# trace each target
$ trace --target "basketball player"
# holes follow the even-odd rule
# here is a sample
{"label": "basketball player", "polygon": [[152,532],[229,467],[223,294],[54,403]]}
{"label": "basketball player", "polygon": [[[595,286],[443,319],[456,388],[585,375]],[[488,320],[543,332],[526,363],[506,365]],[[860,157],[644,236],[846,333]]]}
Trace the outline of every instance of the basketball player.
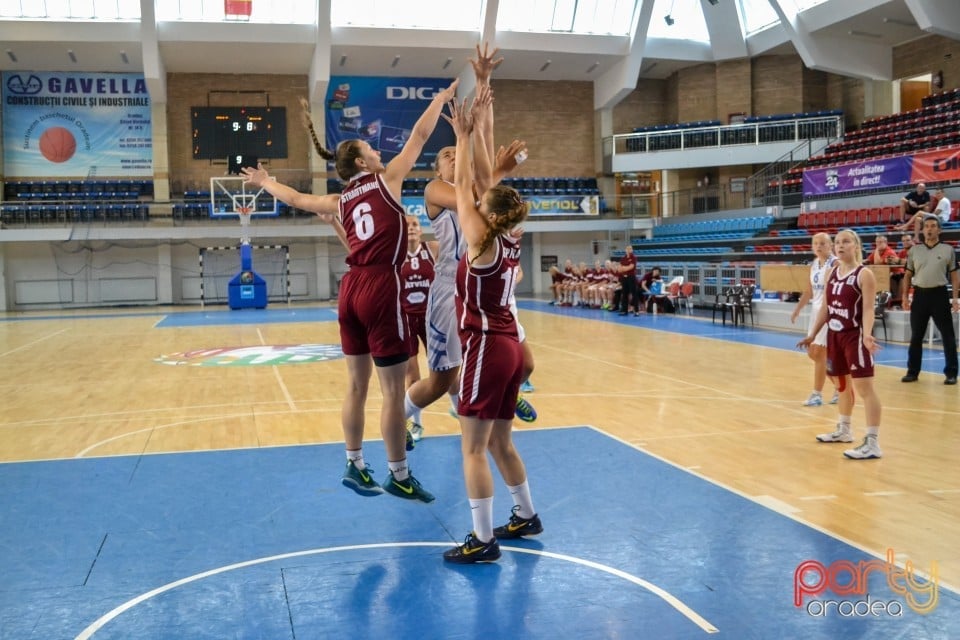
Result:
{"label": "basketball player", "polygon": [[[791,316],[791,323],[795,322],[800,313],[806,306],[808,302],[812,302],[808,327],[808,332],[816,320],[823,302],[826,280],[836,260],[832,252],[832,242],[829,234],[820,232],[812,237],[812,247],[815,259],[811,262],[808,283]],[[826,378],[827,359],[826,352],[827,327],[825,325],[816,335],[814,342],[807,349],[808,356],[814,363],[814,383],[813,390],[802,406],[819,406],[823,404],[822,393]],[[839,399],[839,393],[835,390],[830,404],[836,404]]]}
{"label": "basketball player", "polygon": [[[406,381],[407,389],[421,377],[418,358],[420,342],[426,347],[426,313],[429,290],[435,274],[435,261],[432,249],[428,243],[422,241],[422,231],[418,218],[413,215],[406,215],[408,238],[407,256],[401,268],[401,282],[403,289],[401,297],[401,306],[406,316],[409,329],[408,341],[410,358],[408,362]],[[419,423],[420,417],[416,415],[413,422]],[[415,440],[420,440],[419,436],[411,434]]]}
{"label": "basketball player", "polygon": [[[342,195],[306,195],[270,179],[263,170],[242,170],[249,183],[264,189],[282,201],[298,208],[319,213],[330,213],[333,204],[346,233],[350,249],[346,261],[350,268],[342,280],[338,304],[340,336],[348,371],[348,389],[341,412],[348,461],[341,482],[362,496],[375,496],[385,491],[401,498],[431,502],[435,497],[425,490],[410,472],[406,459],[403,408],[404,382],[408,358],[407,327],[400,305],[400,270],[407,243],[407,230],[404,210],[400,203],[402,181],[410,171],[437,123],[444,104],[454,97],[458,80],[438,92],[414,126],[401,152],[386,165],[381,162],[380,153],[363,140],[345,140],[333,154],[321,146],[311,125],[311,135],[318,152],[324,159],[334,160],[338,176],[346,182]],[[371,374],[375,366],[383,396],[380,425],[390,473],[382,485],[375,481],[363,458],[364,412]]]}
{"label": "basketball player", "polygon": [[840,392],[839,407],[839,422],[835,431],[816,436],[819,443],[850,442],[854,440],[850,422],[854,403],[854,392],[863,400],[866,416],[867,434],[860,446],[843,452],[846,457],[852,459],[869,459],[883,456],[878,444],[878,434],[881,417],[881,403],[873,385],[874,369],[873,355],[880,348],[872,334],[874,323],[873,305],[876,293],[876,282],[873,273],[862,264],[862,246],[856,233],[845,228],[836,235],[835,248],[837,263],[831,270],[826,284],[825,300],[809,333],[797,346],[807,347],[813,343],[817,334],[824,325],[828,326],[827,343],[828,374],[837,378]]}
{"label": "basketball player", "polygon": [[[465,482],[471,509],[473,528],[463,543],[443,553],[445,561],[462,564],[496,561],[501,555],[497,537],[512,538],[541,533],[542,526],[533,506],[524,464],[513,444],[511,434],[516,397],[523,374],[523,352],[518,339],[517,322],[510,305],[519,268],[520,246],[517,238],[509,233],[527,214],[526,205],[514,189],[498,185],[482,192],[478,208],[473,193],[473,180],[466,163],[458,163],[455,170],[457,210],[468,249],[457,269],[457,304],[464,361],[461,373],[458,411],[462,433]],[[487,454],[489,450],[514,498],[515,506],[509,522],[502,527],[493,528],[493,480]],[[473,119],[464,106],[452,101],[450,121],[457,136],[457,153],[463,157],[469,152],[471,131],[480,132],[484,127],[473,128]],[[490,87],[478,88],[474,108],[478,119],[483,119],[483,109],[490,109]],[[485,144],[481,134],[473,140],[475,148],[483,148]]]}
{"label": "basketball player", "polygon": [[[438,244],[436,255],[435,276],[429,292],[426,315],[427,333],[426,353],[429,371],[428,377],[417,381],[407,389],[404,399],[404,408],[408,429],[415,441],[419,441],[424,431],[420,418],[421,411],[446,394],[453,408],[457,405],[458,376],[462,359],[454,297],[457,266],[466,249],[456,210],[457,196],[453,182],[457,156],[456,146],[440,149],[435,162],[436,177],[427,184],[424,194],[427,215]],[[498,152],[492,179],[498,181],[514,169],[526,155],[525,143],[515,140],[509,147]],[[502,61],[492,59],[496,52],[489,53],[486,47],[482,53],[477,47],[478,59],[472,61],[478,86],[489,86],[490,73]],[[462,156],[465,166],[470,167],[470,155]]]}

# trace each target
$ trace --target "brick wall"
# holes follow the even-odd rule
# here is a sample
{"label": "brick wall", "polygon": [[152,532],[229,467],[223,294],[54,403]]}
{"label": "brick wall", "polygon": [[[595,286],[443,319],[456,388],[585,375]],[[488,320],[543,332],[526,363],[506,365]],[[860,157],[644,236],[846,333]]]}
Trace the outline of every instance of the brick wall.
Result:
{"label": "brick wall", "polygon": [[749,115],[753,112],[752,105],[751,78],[752,67],[749,59],[744,59],[719,63],[715,67],[716,82],[715,82],[717,95],[715,119],[720,120],[722,124],[727,124],[729,115],[736,113],[744,113]]}
{"label": "brick wall", "polygon": [[669,122],[666,118],[668,107],[667,80],[640,79],[635,90],[627,96],[613,108],[613,131],[619,133],[631,132],[635,127],[650,126]]}
{"label": "brick wall", "polygon": [[591,82],[536,82],[493,79],[491,83],[495,98],[495,145],[507,145],[513,138],[525,140],[530,151],[529,159],[517,171],[517,176],[596,176],[594,165],[594,129],[593,86]]}
{"label": "brick wall", "polygon": [[[192,74],[170,73],[167,79],[168,98],[167,111],[169,168],[172,197],[182,196],[183,189],[209,189],[209,177],[226,174],[226,163],[213,164],[210,160],[195,160],[192,156],[191,106],[266,106],[269,97],[269,105],[287,107],[287,143],[288,157],[284,159],[272,159],[268,161],[270,173],[280,174],[284,182],[296,184],[309,179],[309,154],[314,152],[308,134],[300,124],[300,97],[306,97],[307,76]],[[250,91],[263,93],[245,93]]]}
{"label": "brick wall", "polygon": [[863,122],[865,110],[864,80],[831,74],[827,74],[826,93],[826,108],[833,109],[842,109],[844,113],[845,125],[847,129],[859,126]]}
{"label": "brick wall", "polygon": [[893,53],[893,76],[897,79],[903,79],[918,75],[943,71],[943,89],[951,89],[960,87],[960,41],[954,40],[936,35],[930,35],[914,41],[895,47]]}
{"label": "brick wall", "polygon": [[759,115],[799,112],[803,110],[802,91],[802,62],[798,55],[773,55],[753,58],[751,80],[753,113]]}
{"label": "brick wall", "polygon": [[677,72],[678,99],[677,112],[678,122],[688,122],[715,119],[717,112],[717,79],[716,64],[702,64],[682,69]]}

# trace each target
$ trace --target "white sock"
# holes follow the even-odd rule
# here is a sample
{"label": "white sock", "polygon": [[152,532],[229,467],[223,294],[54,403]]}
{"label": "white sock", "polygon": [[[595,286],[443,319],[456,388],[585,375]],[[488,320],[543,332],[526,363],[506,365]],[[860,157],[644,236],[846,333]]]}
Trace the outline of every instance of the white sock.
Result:
{"label": "white sock", "polygon": [[866,430],[867,436],[876,439],[878,438],[878,434],[879,428],[877,425],[872,427],[867,427]]}
{"label": "white sock", "polygon": [[388,467],[395,480],[402,481],[406,480],[409,476],[409,469],[406,458],[398,461],[388,461]]}
{"label": "white sock", "polygon": [[420,413],[422,409],[412,402],[408,389],[404,397],[404,402],[405,418],[413,418],[414,422],[420,423]]}
{"label": "white sock", "polygon": [[526,479],[522,484],[515,486],[507,485],[515,505],[519,507],[517,511],[517,516],[527,519],[532,518],[536,513],[533,505],[528,481]]}
{"label": "white sock", "polygon": [[839,415],[839,424],[849,430],[851,426],[851,416]]}
{"label": "white sock", "polygon": [[474,533],[479,540],[483,542],[489,542],[494,538],[493,529],[493,497],[487,497],[489,498],[469,499]]}
{"label": "white sock", "polygon": [[363,471],[366,467],[363,456],[362,448],[357,450],[346,450],[347,457],[348,461],[352,462],[357,469],[357,470]]}

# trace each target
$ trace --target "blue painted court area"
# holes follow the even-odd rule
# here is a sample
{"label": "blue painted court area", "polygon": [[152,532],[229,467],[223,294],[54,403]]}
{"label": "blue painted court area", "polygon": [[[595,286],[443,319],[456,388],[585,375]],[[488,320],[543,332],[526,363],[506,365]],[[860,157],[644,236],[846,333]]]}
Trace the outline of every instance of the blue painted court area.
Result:
{"label": "blue painted court area", "polygon": [[[517,304],[521,310],[537,311],[561,316],[588,319],[659,331],[669,332],[771,348],[796,351],[796,344],[802,337],[803,328],[798,325],[797,332],[779,331],[746,325],[723,324],[719,317],[715,323],[711,321],[709,312],[703,317],[674,314],[654,314],[643,313],[638,316],[620,316],[616,313],[587,308],[567,307],[557,307],[542,301],[524,301]],[[881,351],[874,357],[877,365],[893,367],[906,372],[908,344],[881,342]],[[943,348],[924,348],[921,371],[942,375],[944,364]]]}
{"label": "blue painted court area", "polygon": [[[458,437],[425,438],[411,455],[412,468],[438,499],[428,506],[385,495],[364,499],[341,486],[342,444],[0,464],[2,519],[0,523],[0,637],[20,640],[62,638],[461,638],[824,638],[960,638],[960,598],[941,588],[938,607],[924,616],[902,604],[902,616],[817,616],[794,606],[794,573],[799,563],[871,560],[866,553],[587,427],[518,432],[516,442],[525,458],[544,532],[535,540],[510,541],[496,565],[446,566],[440,553],[468,533],[470,520],[461,475]],[[871,601],[905,601],[888,587],[885,574],[874,572],[868,580]],[[385,475],[382,443],[367,442],[365,454],[380,478]],[[500,486],[494,504],[499,519],[509,516],[510,498]],[[818,598],[852,603],[858,599],[826,593]]]}

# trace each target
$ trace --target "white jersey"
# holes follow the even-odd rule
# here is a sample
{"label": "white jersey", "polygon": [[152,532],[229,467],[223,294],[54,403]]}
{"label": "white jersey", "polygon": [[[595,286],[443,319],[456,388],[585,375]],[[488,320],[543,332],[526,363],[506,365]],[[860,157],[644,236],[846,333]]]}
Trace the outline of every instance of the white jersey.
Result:
{"label": "white jersey", "polygon": [[810,266],[810,281],[812,293],[811,301],[813,306],[813,313],[819,310],[824,301],[826,282],[830,272],[836,261],[835,255],[830,255],[821,266],[818,259],[814,259]]}
{"label": "white jersey", "polygon": [[[813,328],[818,314],[825,300],[826,283],[830,273],[837,261],[836,257],[832,254],[820,265],[816,257],[810,266],[810,280],[812,295],[811,301],[812,305],[808,326],[808,332]],[[826,348],[827,332],[827,327],[825,323],[814,339],[814,344]]]}
{"label": "white jersey", "polygon": [[466,252],[466,243],[460,225],[457,212],[451,209],[444,208],[431,222],[432,230],[439,244],[439,248],[435,266],[436,277],[445,279],[452,282],[456,280],[457,269],[461,258]]}

